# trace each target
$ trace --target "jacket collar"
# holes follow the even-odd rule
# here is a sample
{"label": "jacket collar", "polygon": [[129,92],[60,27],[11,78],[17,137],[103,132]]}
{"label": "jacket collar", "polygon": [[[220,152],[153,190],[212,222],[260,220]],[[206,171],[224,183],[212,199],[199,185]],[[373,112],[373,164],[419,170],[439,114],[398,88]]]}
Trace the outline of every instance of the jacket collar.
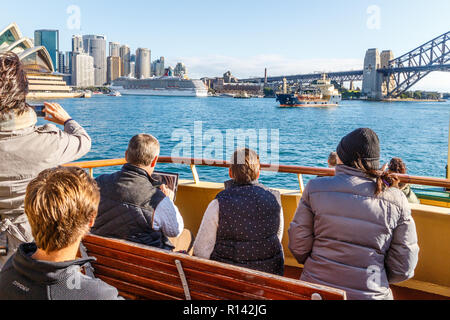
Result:
{"label": "jacket collar", "polygon": [[154,179],[143,169],[134,165],[127,163],[122,168],[122,172],[132,172],[137,174],[141,176],[145,176],[152,184],[153,186],[157,186],[158,184],[158,182]]}
{"label": "jacket collar", "polygon": [[238,187],[247,186],[254,186],[259,185],[259,181],[257,180],[254,181],[249,183],[243,184],[239,184],[233,180],[229,180],[224,183],[225,185],[225,189],[229,189]]}
{"label": "jacket collar", "polygon": [[22,114],[18,115],[13,111],[5,115],[5,119],[0,120],[0,131],[5,132],[12,133],[35,126],[37,122],[37,118],[36,114],[33,109],[29,108]]}
{"label": "jacket collar", "polygon": [[22,244],[15,255],[12,262],[15,270],[22,275],[39,283],[50,284],[54,284],[67,278],[67,272],[70,267],[80,267],[97,260],[94,258],[88,258],[75,260],[73,261],[57,263],[34,260],[32,256],[37,250],[36,244],[32,243]]}
{"label": "jacket collar", "polygon": [[336,168],[336,176],[343,175],[357,176],[358,177],[373,180],[375,180],[362,171],[358,169],[344,165],[338,165]]}

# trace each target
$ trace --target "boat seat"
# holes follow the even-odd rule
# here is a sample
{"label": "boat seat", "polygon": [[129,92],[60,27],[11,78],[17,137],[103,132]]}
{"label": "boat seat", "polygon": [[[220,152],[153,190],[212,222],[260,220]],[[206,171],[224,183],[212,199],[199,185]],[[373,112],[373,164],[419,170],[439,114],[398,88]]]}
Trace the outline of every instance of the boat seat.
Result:
{"label": "boat seat", "polygon": [[83,239],[83,244],[86,249],[86,254],[97,259],[92,265],[94,275],[119,290],[120,295],[126,299],[133,300],[345,300],[347,295],[344,291],[277,276],[207,260],[201,259],[187,255],[169,252],[124,241],[89,235]]}

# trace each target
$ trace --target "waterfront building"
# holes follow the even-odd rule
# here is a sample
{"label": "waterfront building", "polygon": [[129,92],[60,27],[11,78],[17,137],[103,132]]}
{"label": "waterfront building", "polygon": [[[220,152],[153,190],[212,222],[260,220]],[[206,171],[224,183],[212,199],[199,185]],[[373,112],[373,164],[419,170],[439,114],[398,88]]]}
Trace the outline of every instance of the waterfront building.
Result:
{"label": "waterfront building", "polygon": [[119,57],[120,55],[120,49],[121,45],[119,43],[115,42],[109,42],[109,56],[114,57]]}
{"label": "waterfront building", "polygon": [[136,77],[137,79],[141,79],[150,78],[151,76],[151,52],[149,49],[143,48],[138,48],[136,52]]}
{"label": "waterfront building", "polygon": [[133,62],[130,62],[130,70],[129,77],[134,78],[136,77],[135,68],[135,64],[137,63]]}
{"label": "waterfront building", "polygon": [[72,51],[74,54],[78,53],[82,53],[84,52],[83,41],[83,37],[80,35],[73,35],[72,38]]}
{"label": "waterfront building", "polygon": [[130,48],[126,45],[124,45],[120,47],[119,53],[121,60],[122,67],[121,70],[121,76],[130,76],[131,73],[134,73],[134,71],[131,71],[131,67],[130,65],[131,61],[131,57]]}
{"label": "waterfront building", "polygon": [[58,52],[58,69],[59,73],[63,73],[62,74],[66,73],[66,68],[65,53],[61,52]]}
{"label": "waterfront building", "polygon": [[110,84],[115,80],[120,77],[121,77],[122,71],[122,67],[121,58],[118,56],[111,56],[107,58],[107,83]]}
{"label": "waterfront building", "polygon": [[78,53],[73,56],[73,62],[72,85],[76,87],[89,87],[95,85],[95,79],[94,58],[86,53]]}
{"label": "waterfront building", "polygon": [[45,46],[34,46],[33,42],[29,38],[23,37],[16,23],[12,23],[2,30],[0,28],[0,52],[12,51],[18,55],[22,63],[29,82],[29,93],[27,97],[30,99],[41,99],[75,97],[76,95],[71,92],[71,88],[67,85],[62,76],[54,74],[55,68],[50,55]]}
{"label": "waterfront building", "polygon": [[174,70],[174,76],[180,77],[183,78],[187,77],[187,69],[184,63],[178,62]]}
{"label": "waterfront building", "polygon": [[59,30],[36,30],[34,34],[34,46],[44,46],[47,50],[51,58],[53,64],[55,68],[55,71],[59,71],[58,67],[59,67],[58,63],[59,45]]}
{"label": "waterfront building", "polygon": [[72,74],[72,62],[73,52],[69,51],[65,53],[65,73],[68,74]]}
{"label": "waterfront building", "polygon": [[160,59],[156,60],[152,63],[152,76],[160,77],[164,75],[165,67],[165,59],[164,57],[160,57]]}
{"label": "waterfront building", "polygon": [[83,35],[83,45],[85,52],[94,58],[95,80],[95,86],[103,86],[107,81],[106,76],[107,76],[106,53],[106,40],[105,36],[99,35]]}

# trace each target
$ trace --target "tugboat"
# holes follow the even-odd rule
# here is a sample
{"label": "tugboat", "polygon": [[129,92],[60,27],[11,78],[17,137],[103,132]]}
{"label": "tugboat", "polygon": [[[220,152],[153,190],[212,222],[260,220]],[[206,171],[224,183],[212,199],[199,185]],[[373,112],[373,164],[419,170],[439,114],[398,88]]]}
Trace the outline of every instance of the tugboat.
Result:
{"label": "tugboat", "polygon": [[291,94],[287,94],[287,83],[285,78],[284,80],[283,89],[283,93],[277,94],[277,102],[280,102],[280,107],[337,107],[342,100],[342,97],[328,78],[324,74],[322,79],[297,93]]}

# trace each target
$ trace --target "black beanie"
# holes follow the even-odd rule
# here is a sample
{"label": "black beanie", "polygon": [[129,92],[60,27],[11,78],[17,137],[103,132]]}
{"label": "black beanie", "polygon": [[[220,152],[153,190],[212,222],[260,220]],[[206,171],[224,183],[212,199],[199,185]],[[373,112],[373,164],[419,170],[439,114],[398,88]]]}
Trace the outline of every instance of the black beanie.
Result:
{"label": "black beanie", "polygon": [[377,135],[373,130],[366,128],[362,128],[354,131],[343,138],[340,143],[337,149],[338,156],[345,165],[349,166],[353,166],[354,161],[360,159],[364,160],[368,163],[370,163],[373,168],[378,170],[380,167],[380,141]]}

